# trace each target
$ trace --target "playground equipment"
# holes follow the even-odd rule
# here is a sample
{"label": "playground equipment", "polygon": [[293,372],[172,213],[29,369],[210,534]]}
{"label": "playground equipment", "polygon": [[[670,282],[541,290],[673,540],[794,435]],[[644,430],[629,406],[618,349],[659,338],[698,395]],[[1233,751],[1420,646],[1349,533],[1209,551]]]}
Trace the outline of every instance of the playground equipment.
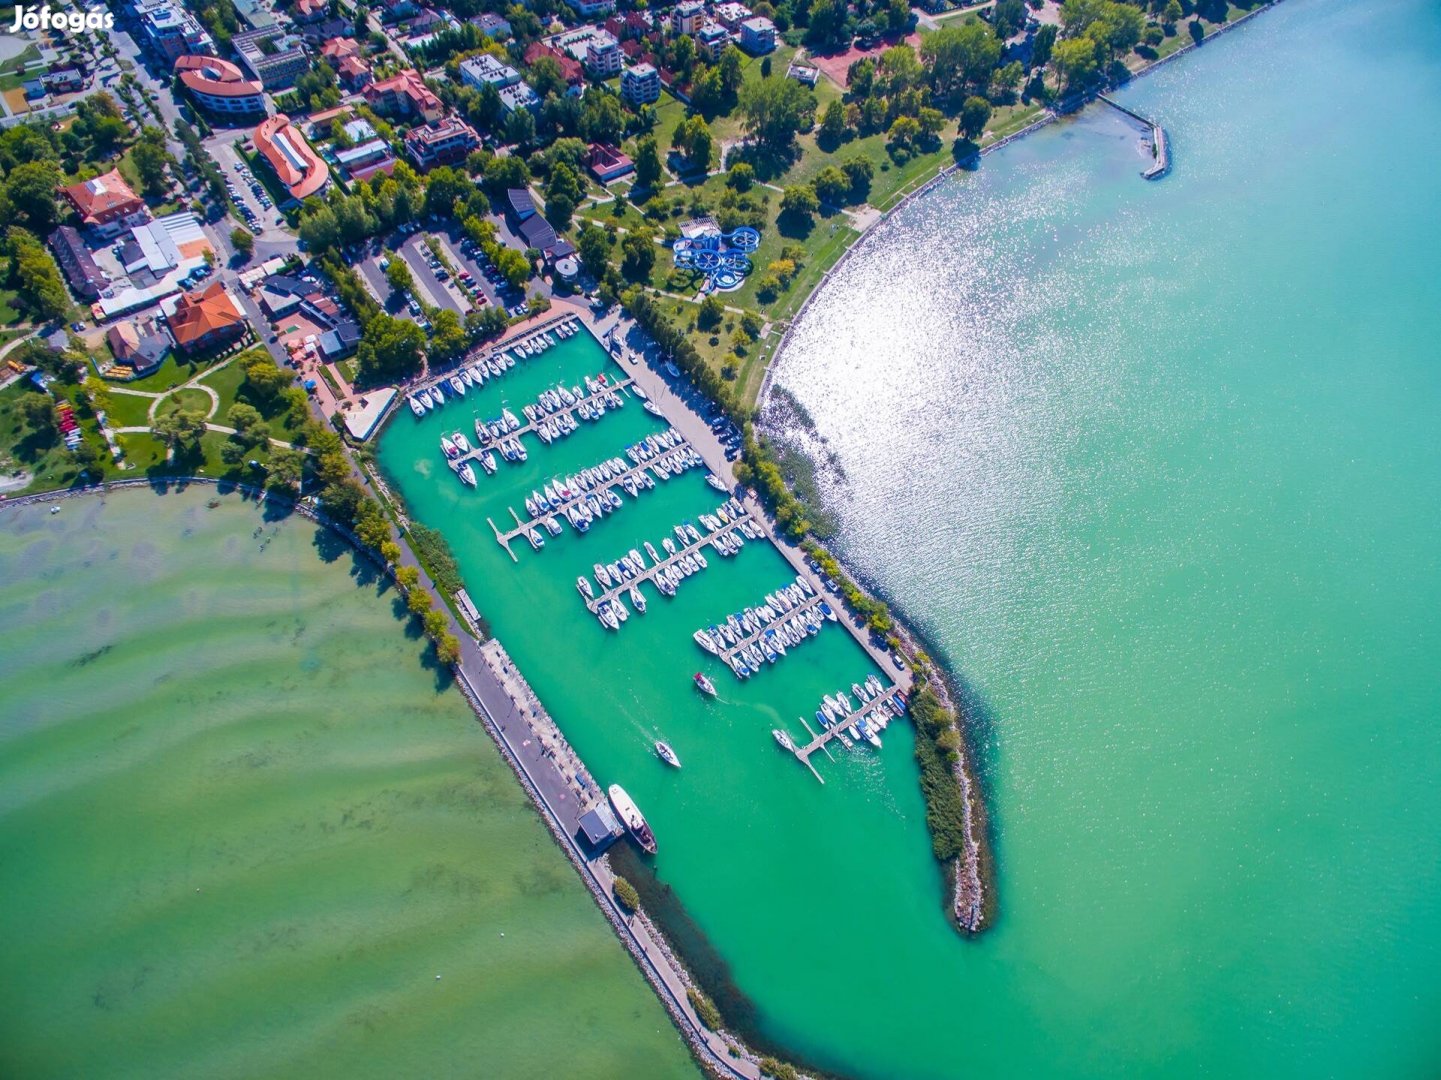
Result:
{"label": "playground equipment", "polygon": [[718,230],[676,240],[673,245],[674,264],[678,268],[693,269],[707,276],[707,291],[732,291],[740,287],[752,268],[749,255],[757,249],[760,241],[759,231],[747,226],[741,226],[725,234]]}

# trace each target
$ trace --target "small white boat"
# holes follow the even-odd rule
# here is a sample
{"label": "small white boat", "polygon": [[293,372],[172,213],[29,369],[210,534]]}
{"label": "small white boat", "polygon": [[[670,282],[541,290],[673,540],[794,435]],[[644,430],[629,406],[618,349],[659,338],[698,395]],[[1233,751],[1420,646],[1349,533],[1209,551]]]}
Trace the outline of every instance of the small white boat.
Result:
{"label": "small white boat", "polygon": [[788,733],[780,729],[773,729],[772,734],[778,744],[787,751],[791,752],[795,752],[795,745]]}
{"label": "small white boat", "polygon": [[475,486],[476,480],[474,470],[470,462],[465,462],[457,472],[461,480],[468,486]]}
{"label": "small white boat", "polygon": [[723,481],[713,474],[708,474],[705,481],[713,488],[718,491],[725,492],[727,489]]}
{"label": "small white boat", "polygon": [[577,581],[577,586],[582,595],[589,599],[594,597],[593,587],[589,579],[583,576],[578,576]]}
{"label": "small white boat", "polygon": [[440,442],[443,452],[448,459],[453,459],[459,456],[460,450],[449,436],[442,435]]}
{"label": "small white boat", "polygon": [[464,397],[465,392],[465,386],[459,377],[453,375],[448,380],[449,384],[458,396]]}
{"label": "small white boat", "polygon": [[663,741],[658,740],[655,744],[655,749],[657,754],[661,760],[675,768],[679,769],[681,766],[680,760],[671,747]]}
{"label": "small white boat", "polygon": [[717,697],[717,692],[714,685],[703,673],[697,672],[693,677],[694,684],[703,694],[713,697]]}
{"label": "small white boat", "polygon": [[410,395],[407,399],[409,405],[412,411],[417,418],[424,416],[427,410],[425,405],[423,405],[419,397],[415,395]]}
{"label": "small white boat", "polygon": [[637,586],[632,586],[629,591],[629,598],[639,614],[645,614],[646,610],[646,602],[643,595],[639,590]]}

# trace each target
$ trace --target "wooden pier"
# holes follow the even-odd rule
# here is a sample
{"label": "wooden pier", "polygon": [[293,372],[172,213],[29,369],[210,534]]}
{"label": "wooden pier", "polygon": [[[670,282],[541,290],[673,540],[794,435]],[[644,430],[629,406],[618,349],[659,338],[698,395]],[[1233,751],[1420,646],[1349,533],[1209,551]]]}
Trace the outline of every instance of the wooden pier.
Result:
{"label": "wooden pier", "polygon": [[612,600],[632,587],[647,581],[652,581],[658,572],[699,551],[702,547],[713,544],[715,539],[738,530],[742,524],[751,521],[750,515],[746,514],[729,522],[721,528],[678,550],[676,554],[646,569],[618,585],[608,589],[593,599],[586,600],[586,605],[594,614],[605,601]]}
{"label": "wooden pier", "polygon": [[[721,647],[718,654],[720,659],[728,663],[749,646],[758,644],[768,631],[780,624],[802,615],[816,608],[824,600],[819,594],[807,596],[806,600],[779,614],[771,621],[762,625],[760,629],[736,640],[737,644],[731,647]],[[785,646],[789,648],[798,647],[799,642],[796,646]],[[821,616],[823,626],[826,620]]]}
{"label": "wooden pier", "polygon": [[795,750],[795,756],[821,779],[809,759],[817,750],[824,750],[831,740],[842,736],[843,731],[860,720],[883,709],[886,702],[901,690],[900,684],[892,682],[842,719],[836,721],[817,734],[802,717],[802,722],[811,738],[809,742]]}
{"label": "wooden pier", "polygon": [[[473,366],[477,363],[497,359],[501,353],[509,351],[519,364],[535,358],[522,355],[515,350],[519,344],[545,335],[568,322],[579,322],[579,318],[571,313],[531,328],[506,341],[486,345],[468,352],[456,366],[411,389],[409,393],[417,393],[421,390],[434,390],[445,396],[449,391],[449,379],[453,376],[459,377],[460,368]],[[500,377],[487,373],[485,385]],[[509,370],[508,366],[501,363],[502,371]],[[557,338],[557,344],[567,338]],[[447,397],[447,402],[455,399]],[[467,387],[477,389],[482,387]]]}
{"label": "wooden pier", "polygon": [[[548,512],[524,522],[513,507],[508,508],[518,527],[503,534],[497,533],[497,540],[508,549],[509,541],[524,535],[548,517],[555,516],[559,520],[568,523],[567,512],[593,494],[598,495],[605,490],[622,485],[626,477],[637,477],[652,469],[658,460],[684,448],[689,449],[689,444],[682,440],[674,445],[608,479],[598,482],[596,486],[577,495],[554,507]],[[682,471],[704,467],[703,461],[700,465],[686,465]],[[645,485],[632,498],[638,498],[641,490],[650,490],[652,485]],[[653,480],[664,482],[657,474]],[[679,475],[672,471],[671,476]]]}
{"label": "wooden pier", "polygon": [[[502,435],[500,440],[517,439],[533,432],[539,425],[564,414],[575,413],[579,406],[597,397],[593,392],[578,399],[575,405],[561,407],[551,412],[547,412],[537,403],[529,403],[544,413],[539,421],[528,421],[521,426]],[[495,440],[486,445],[475,447],[453,459],[455,468],[461,463],[478,460],[486,450],[494,451],[499,440]],[[623,400],[631,396],[625,392],[634,380],[628,377],[607,384],[607,389],[621,395]],[[465,433],[468,441],[472,433]],[[607,406],[606,412],[611,411],[611,407]]]}

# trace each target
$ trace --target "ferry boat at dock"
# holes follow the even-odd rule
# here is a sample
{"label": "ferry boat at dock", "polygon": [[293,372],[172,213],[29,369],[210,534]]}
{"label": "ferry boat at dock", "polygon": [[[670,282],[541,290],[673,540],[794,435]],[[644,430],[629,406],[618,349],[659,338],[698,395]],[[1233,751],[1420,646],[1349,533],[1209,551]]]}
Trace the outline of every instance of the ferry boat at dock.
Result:
{"label": "ferry boat at dock", "polygon": [[655,750],[660,759],[669,765],[678,769],[681,768],[681,763],[674,751],[665,741],[657,740],[655,744]]}
{"label": "ferry boat at dock", "polygon": [[653,833],[638,808],[621,786],[613,783],[608,790],[609,801],[624,825],[642,849],[649,854],[654,855],[658,849]]}

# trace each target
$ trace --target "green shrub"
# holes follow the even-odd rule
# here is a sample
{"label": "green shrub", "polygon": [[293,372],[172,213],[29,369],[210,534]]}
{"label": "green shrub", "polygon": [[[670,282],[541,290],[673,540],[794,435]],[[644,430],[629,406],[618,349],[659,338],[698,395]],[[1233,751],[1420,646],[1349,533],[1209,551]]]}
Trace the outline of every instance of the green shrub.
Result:
{"label": "green shrub", "polygon": [[701,992],[693,988],[687,988],[687,997],[701,1022],[709,1029],[716,1032],[723,1028],[723,1020],[718,1010],[712,1001]]}
{"label": "green shrub", "polygon": [[640,908],[640,899],[637,891],[633,885],[623,877],[616,875],[613,884],[613,894],[622,907],[633,914]]}

